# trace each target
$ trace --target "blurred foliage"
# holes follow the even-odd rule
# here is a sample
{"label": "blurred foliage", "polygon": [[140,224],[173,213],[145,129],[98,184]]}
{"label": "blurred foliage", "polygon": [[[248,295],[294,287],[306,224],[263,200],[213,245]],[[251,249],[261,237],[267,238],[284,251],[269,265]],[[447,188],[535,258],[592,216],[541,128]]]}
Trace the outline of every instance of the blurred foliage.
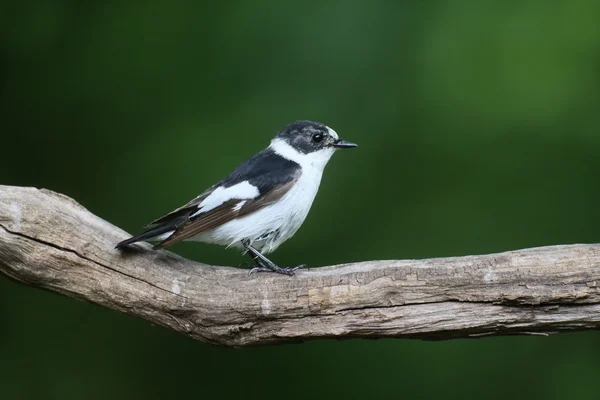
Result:
{"label": "blurred foliage", "polygon": [[[282,265],[305,263],[315,266],[362,260],[448,256],[494,252],[541,245],[599,241],[600,105],[600,2],[594,0],[556,1],[416,1],[220,2],[30,0],[0,4],[0,109],[2,156],[0,184],[42,186],[72,196],[95,213],[133,233],[145,223],[182,204],[229,172],[235,165],[267,145],[274,133],[289,121],[312,118],[332,126],[342,137],[360,143],[359,150],[337,154],[329,165],[312,212],[300,232],[272,256]],[[280,398],[382,397],[575,399],[595,396],[600,368],[600,336],[594,332],[530,338],[518,337],[432,343],[402,340],[360,341],[317,341],[297,345],[232,350],[207,346],[123,315],[0,279],[0,399],[152,399],[193,397]],[[212,264],[236,265],[242,261],[240,254],[210,245],[187,243],[172,248],[187,257]]]}

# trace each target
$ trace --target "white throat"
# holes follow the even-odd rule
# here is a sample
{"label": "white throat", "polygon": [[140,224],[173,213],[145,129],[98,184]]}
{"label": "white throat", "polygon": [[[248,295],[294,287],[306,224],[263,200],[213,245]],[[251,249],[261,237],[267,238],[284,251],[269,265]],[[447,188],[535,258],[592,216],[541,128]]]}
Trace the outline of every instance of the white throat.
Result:
{"label": "white throat", "polygon": [[279,138],[276,138],[271,141],[270,148],[279,155],[289,160],[296,162],[303,168],[314,168],[321,172],[322,172],[335,151],[333,148],[326,148],[313,152],[305,154],[300,152],[295,149],[284,140]]}

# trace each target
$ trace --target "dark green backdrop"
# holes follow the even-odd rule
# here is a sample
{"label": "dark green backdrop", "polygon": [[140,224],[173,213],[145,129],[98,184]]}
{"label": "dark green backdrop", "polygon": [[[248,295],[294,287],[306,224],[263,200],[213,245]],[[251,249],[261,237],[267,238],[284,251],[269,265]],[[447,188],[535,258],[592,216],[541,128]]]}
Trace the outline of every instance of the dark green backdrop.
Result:
{"label": "dark green backdrop", "polygon": [[[103,1],[31,0],[0,5],[0,85],[1,184],[42,186],[72,196],[96,214],[131,232],[138,232],[141,225],[182,204],[225,175],[235,165],[267,145],[274,132],[293,119],[312,119],[324,122],[362,147],[335,156],[326,171],[314,208],[300,232],[273,256],[279,263],[321,265],[371,259],[415,258],[485,253],[543,245],[600,241],[600,129],[600,1],[348,1],[288,2],[274,1],[190,2],[159,0],[143,2]],[[572,399],[597,397],[600,372],[600,334],[596,332],[566,334],[552,337],[516,337],[429,343],[403,340],[310,342],[306,344],[233,350],[212,347],[112,311],[26,287],[0,277],[0,399],[56,399],[275,398],[383,397]],[[223,265],[238,265],[241,255],[215,246],[186,243],[172,249],[194,260]]]}

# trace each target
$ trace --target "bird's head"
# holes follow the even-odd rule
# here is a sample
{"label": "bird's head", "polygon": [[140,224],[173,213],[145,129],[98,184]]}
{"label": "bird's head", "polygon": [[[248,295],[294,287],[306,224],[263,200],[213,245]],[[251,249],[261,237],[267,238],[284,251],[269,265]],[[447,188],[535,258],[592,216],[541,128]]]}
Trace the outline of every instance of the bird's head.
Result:
{"label": "bird's head", "polygon": [[306,155],[312,160],[317,162],[322,160],[323,168],[335,150],[340,149],[357,147],[357,144],[341,140],[336,132],[327,126],[318,122],[308,121],[304,121],[297,121],[288,125],[277,134],[273,142],[275,144],[281,141],[288,145],[294,150],[302,155]]}

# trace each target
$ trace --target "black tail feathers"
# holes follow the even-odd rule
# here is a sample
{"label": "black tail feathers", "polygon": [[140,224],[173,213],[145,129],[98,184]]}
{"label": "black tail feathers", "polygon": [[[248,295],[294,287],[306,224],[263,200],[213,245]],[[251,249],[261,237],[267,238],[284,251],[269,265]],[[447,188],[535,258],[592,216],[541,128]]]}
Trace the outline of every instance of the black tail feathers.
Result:
{"label": "black tail feathers", "polygon": [[122,248],[130,244],[149,239],[153,238],[166,233],[174,231],[177,228],[171,224],[169,224],[153,228],[140,234],[120,242],[115,246],[116,250]]}

